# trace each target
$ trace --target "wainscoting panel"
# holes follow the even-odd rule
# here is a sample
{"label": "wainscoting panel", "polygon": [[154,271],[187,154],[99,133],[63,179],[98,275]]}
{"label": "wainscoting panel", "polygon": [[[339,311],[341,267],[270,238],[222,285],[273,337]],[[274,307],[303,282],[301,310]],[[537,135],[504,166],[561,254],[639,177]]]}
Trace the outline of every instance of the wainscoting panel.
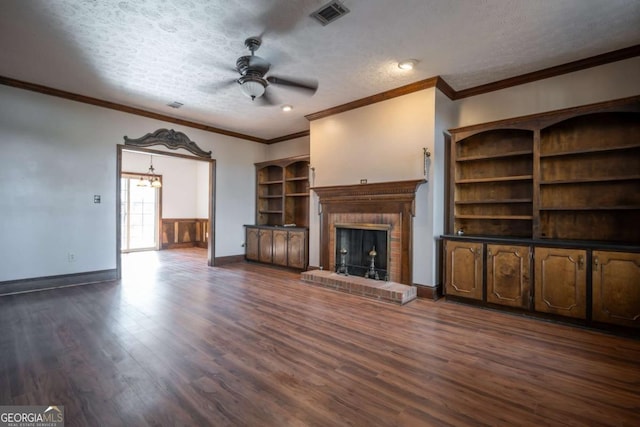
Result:
{"label": "wainscoting panel", "polygon": [[178,219],[172,218],[162,218],[162,240],[161,249],[169,249],[191,247],[196,247],[207,248],[209,231],[207,219],[195,218]]}

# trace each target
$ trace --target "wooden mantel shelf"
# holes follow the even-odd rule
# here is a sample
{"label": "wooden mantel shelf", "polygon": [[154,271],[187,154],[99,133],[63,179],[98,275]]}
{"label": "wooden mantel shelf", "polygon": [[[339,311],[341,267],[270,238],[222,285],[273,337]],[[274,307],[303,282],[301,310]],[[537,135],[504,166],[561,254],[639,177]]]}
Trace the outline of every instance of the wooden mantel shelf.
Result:
{"label": "wooden mantel shelf", "polygon": [[424,178],[419,180],[413,180],[347,185],[316,187],[310,188],[319,196],[321,204],[332,203],[341,203],[345,201],[375,201],[380,200],[401,202],[402,201],[413,200],[418,186],[425,182]]}

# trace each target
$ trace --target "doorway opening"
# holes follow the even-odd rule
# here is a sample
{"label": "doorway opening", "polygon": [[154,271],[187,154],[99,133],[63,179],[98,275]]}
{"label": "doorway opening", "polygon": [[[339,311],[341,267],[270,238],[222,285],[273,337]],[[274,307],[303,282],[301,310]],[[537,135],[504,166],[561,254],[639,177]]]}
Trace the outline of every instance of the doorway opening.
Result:
{"label": "doorway opening", "polygon": [[126,253],[134,251],[155,250],[160,249],[159,228],[161,189],[150,186],[140,186],[141,176],[123,173],[120,181],[121,189],[120,194],[121,252]]}
{"label": "doorway opening", "polygon": [[[215,266],[215,171],[216,161],[210,157],[210,153],[206,153],[208,157],[187,155],[178,153],[157,150],[144,147],[117,145],[116,227],[116,260],[117,278],[122,278],[122,253],[135,251],[132,247],[128,250],[122,245],[126,232],[132,233],[128,238],[131,240],[133,236],[133,231],[125,231],[126,223],[123,214],[125,200],[122,195],[124,191],[123,187],[126,183],[123,178],[130,176],[134,178],[128,182],[129,188],[136,186],[136,179],[140,179],[140,173],[133,171],[123,171],[123,156],[126,152],[151,155],[155,157],[182,159],[209,165],[202,171],[206,174],[203,178],[208,200],[204,209],[206,213],[206,218],[201,228],[206,231],[207,266]],[[155,247],[147,245],[147,249],[161,249],[164,233],[160,227],[166,222],[163,218],[162,197],[163,191],[157,190],[157,217],[156,227],[151,227],[155,232]],[[193,151],[191,145],[177,147]],[[163,176],[162,189],[164,190],[165,182],[169,177]],[[144,213],[150,213],[150,209],[144,209]],[[148,241],[145,237],[143,241],[148,245]],[[145,230],[149,222],[145,221]],[[128,213],[132,214],[131,206]],[[177,228],[180,230],[180,223]],[[176,148],[171,146],[168,148]]]}

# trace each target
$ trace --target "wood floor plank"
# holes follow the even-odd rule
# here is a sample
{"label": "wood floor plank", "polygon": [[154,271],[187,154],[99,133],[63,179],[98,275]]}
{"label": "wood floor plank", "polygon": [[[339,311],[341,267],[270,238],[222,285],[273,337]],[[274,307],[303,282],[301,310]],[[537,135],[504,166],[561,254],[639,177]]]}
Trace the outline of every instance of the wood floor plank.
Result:
{"label": "wood floor plank", "polygon": [[371,426],[541,426],[640,426],[640,340],[438,300],[417,300],[401,307],[302,283],[299,273],[243,262],[216,268],[206,266],[206,251],[195,248],[123,255],[123,280],[115,282],[0,297],[0,404],[64,404],[68,425],[143,426],[185,425],[194,426],[332,426],[336,425]]}

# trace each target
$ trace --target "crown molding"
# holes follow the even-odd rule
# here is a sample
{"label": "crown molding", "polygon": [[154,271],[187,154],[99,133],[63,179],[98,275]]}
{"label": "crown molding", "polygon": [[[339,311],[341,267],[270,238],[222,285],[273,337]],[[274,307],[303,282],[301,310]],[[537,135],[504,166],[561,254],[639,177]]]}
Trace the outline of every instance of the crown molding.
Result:
{"label": "crown molding", "polygon": [[578,71],[639,56],[640,56],[640,45],[636,45],[609,52],[599,55],[532,72],[482,85],[477,86],[455,92],[454,97],[450,98],[455,100],[487,93],[544,79]]}
{"label": "crown molding", "polygon": [[440,77],[434,77],[416,82],[390,90],[334,107],[304,116],[310,121],[315,120],[359,108],[396,97],[401,96],[418,91],[430,88],[436,87]]}
{"label": "crown molding", "polygon": [[[452,100],[456,100],[487,93],[540,80],[640,56],[640,44],[583,59],[517,76],[457,91],[450,86],[441,76],[437,76],[416,82],[354,101],[304,116],[310,121],[315,120],[369,105],[422,90],[435,87]],[[172,123],[223,135],[265,144],[272,144],[302,137],[309,136],[308,130],[270,139],[266,139],[222,129],[141,109],[36,84],[0,76],[0,84],[37,92],[66,99]]]}
{"label": "crown molding", "polygon": [[285,141],[294,139],[309,136],[311,131],[307,130],[287,135],[282,136],[267,140],[263,143],[269,144],[272,144]]}
{"label": "crown molding", "polygon": [[57,89],[42,85],[27,82],[10,78],[4,76],[0,76],[0,84],[40,93],[87,104],[93,105],[118,111],[172,123],[223,135],[247,140],[262,143],[267,143],[267,140],[249,135],[226,130],[203,124],[141,109],[113,102],[78,94]]}

